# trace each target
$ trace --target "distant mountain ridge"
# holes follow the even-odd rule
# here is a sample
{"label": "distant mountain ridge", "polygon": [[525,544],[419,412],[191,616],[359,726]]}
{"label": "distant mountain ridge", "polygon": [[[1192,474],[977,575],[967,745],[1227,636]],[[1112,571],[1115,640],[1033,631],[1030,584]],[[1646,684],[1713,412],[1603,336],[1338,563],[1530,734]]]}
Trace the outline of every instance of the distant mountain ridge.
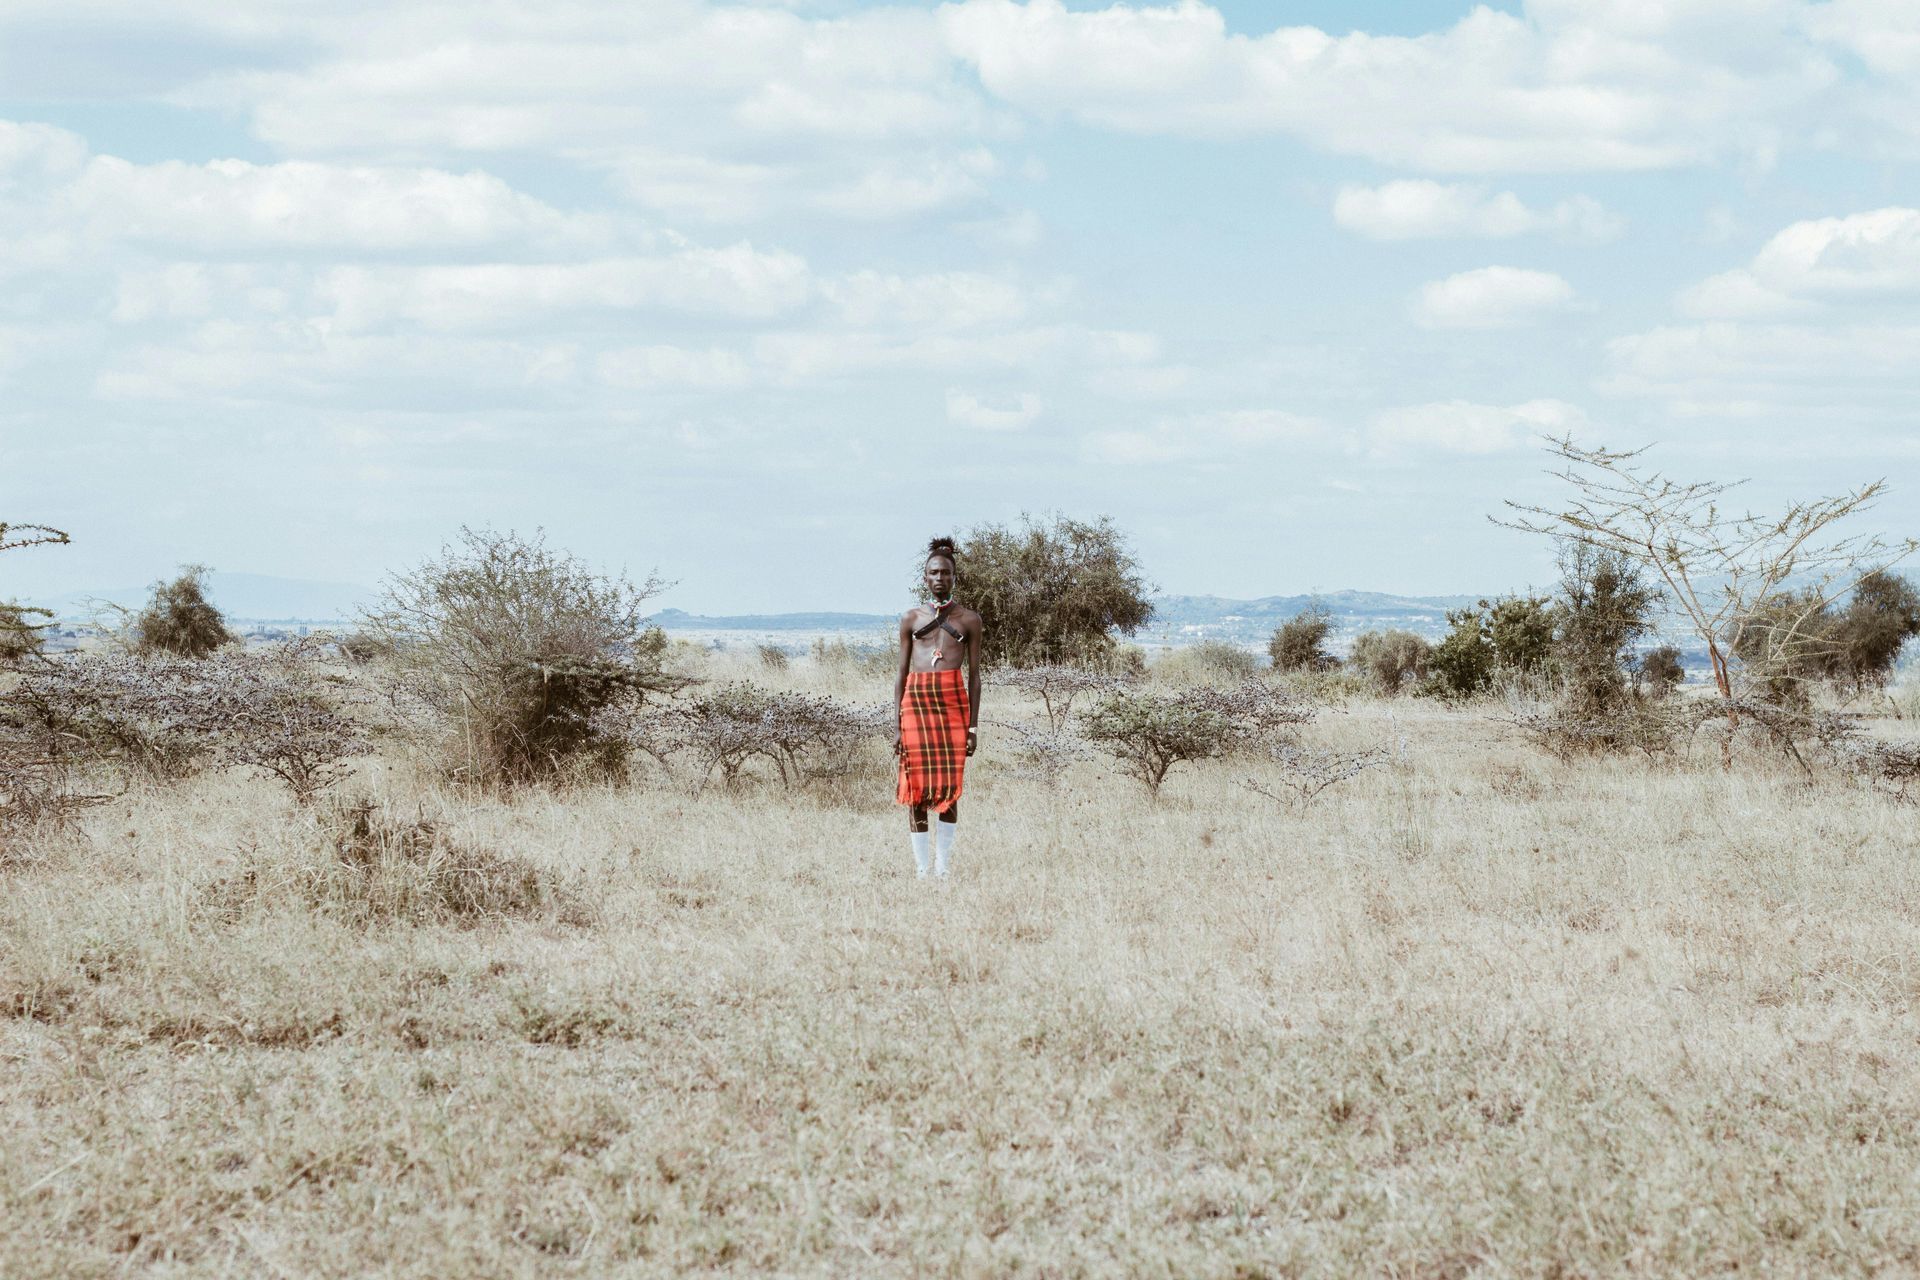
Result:
{"label": "distant mountain ridge", "polygon": [[[272,575],[214,571],[206,577],[208,597],[232,623],[279,622],[327,623],[348,620],[377,593],[366,585],[280,577]],[[63,620],[83,621],[91,619],[94,601],[137,610],[150,597],[150,585],[72,592],[25,602],[51,610]]]}
{"label": "distant mountain ridge", "polygon": [[1155,614],[1150,627],[1185,624],[1204,624],[1232,618],[1286,621],[1318,603],[1336,619],[1417,618],[1443,621],[1446,611],[1469,606],[1482,597],[1469,595],[1418,597],[1354,590],[1342,590],[1314,594],[1264,597],[1244,600],[1213,596],[1166,595],[1154,598]]}
{"label": "distant mountain ridge", "polygon": [[[1395,625],[1427,634],[1444,630],[1446,611],[1472,605],[1477,596],[1414,597],[1344,589],[1326,593],[1241,599],[1204,595],[1166,595],[1154,597],[1154,616],[1140,634],[1141,639],[1221,638],[1235,640],[1263,639],[1273,627],[1317,604],[1327,608],[1339,630],[1352,631]],[[889,631],[899,615],[838,612],[809,612],[737,615],[701,615],[667,608],[654,615],[653,621],[667,631]]]}
{"label": "distant mountain ridge", "polygon": [[742,615],[697,615],[669,607],[652,615],[650,620],[664,630],[821,631],[891,629],[899,615],[834,612],[807,612]]}
{"label": "distant mountain ridge", "polygon": [[[1154,598],[1155,615],[1141,633],[1140,639],[1224,638],[1251,641],[1318,602],[1329,610],[1341,631],[1394,624],[1422,631],[1443,627],[1445,611],[1472,603],[1473,596],[1415,597],[1346,589],[1325,593],[1239,599],[1207,595],[1163,595]],[[332,623],[350,620],[377,592],[359,584],[215,571],[206,579],[211,600],[234,622]],[[840,611],[807,611],[763,614],[705,615],[668,607],[653,615],[652,621],[667,631],[835,632],[890,632],[899,615]],[[75,592],[27,601],[69,620],[87,620],[96,601],[137,609],[149,596],[150,586]]]}

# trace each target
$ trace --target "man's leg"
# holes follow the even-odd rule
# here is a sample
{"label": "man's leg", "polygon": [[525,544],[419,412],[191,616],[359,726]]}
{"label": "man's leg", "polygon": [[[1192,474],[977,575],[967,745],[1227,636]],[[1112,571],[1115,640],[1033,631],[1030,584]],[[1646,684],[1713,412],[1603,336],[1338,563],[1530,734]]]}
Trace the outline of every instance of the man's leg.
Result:
{"label": "man's leg", "polygon": [[942,877],[949,875],[949,863],[956,835],[959,812],[957,800],[945,812],[939,815],[936,825],[936,850],[935,875]]}
{"label": "man's leg", "polygon": [[917,876],[923,878],[928,875],[930,868],[930,835],[928,827],[928,810],[923,806],[912,806],[909,811],[911,840]]}

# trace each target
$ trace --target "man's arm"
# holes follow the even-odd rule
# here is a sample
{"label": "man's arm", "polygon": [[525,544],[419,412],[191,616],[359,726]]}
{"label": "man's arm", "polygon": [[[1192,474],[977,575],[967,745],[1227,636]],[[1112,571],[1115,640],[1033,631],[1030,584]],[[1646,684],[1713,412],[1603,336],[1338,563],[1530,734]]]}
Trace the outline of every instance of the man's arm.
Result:
{"label": "man's arm", "polygon": [[981,691],[979,656],[983,633],[983,621],[976,612],[971,626],[967,628],[967,656],[969,671],[969,714],[967,754],[972,755],[977,746],[977,727],[980,709]]}

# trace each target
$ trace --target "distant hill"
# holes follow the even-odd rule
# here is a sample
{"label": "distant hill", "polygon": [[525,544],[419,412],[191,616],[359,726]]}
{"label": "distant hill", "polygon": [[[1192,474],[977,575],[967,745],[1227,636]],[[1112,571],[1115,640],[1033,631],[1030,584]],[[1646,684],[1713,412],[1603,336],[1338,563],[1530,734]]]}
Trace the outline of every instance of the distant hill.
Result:
{"label": "distant hill", "polygon": [[1477,596],[1410,597],[1364,591],[1344,590],[1309,595],[1275,596],[1241,600],[1214,596],[1167,595],[1155,598],[1154,626],[1214,623],[1226,618],[1255,619],[1277,623],[1296,616],[1318,602],[1337,619],[1428,619],[1443,623],[1445,612],[1475,603]]}
{"label": "distant hill", "polygon": [[[1208,637],[1247,643],[1262,641],[1274,627],[1318,601],[1332,613],[1338,632],[1353,633],[1373,627],[1397,626],[1431,635],[1444,631],[1444,612],[1473,602],[1474,596],[1411,597],[1351,590],[1318,594],[1239,599],[1200,595],[1166,595],[1155,598],[1155,617],[1137,638],[1175,644]],[[212,601],[235,623],[275,622],[330,623],[348,621],[377,593],[366,585],[214,571],[207,580]],[[652,622],[670,631],[808,632],[888,633],[895,627],[898,615],[826,611],[736,615],[700,615],[669,607],[653,615]],[[137,609],[148,597],[150,585],[75,592],[26,602],[50,609],[65,620],[84,621],[91,616],[90,599]]]}
{"label": "distant hill", "polygon": [[[1337,591],[1323,594],[1236,599],[1213,596],[1169,595],[1154,598],[1155,616],[1137,638],[1175,644],[1209,637],[1247,643],[1264,640],[1274,627],[1319,602],[1332,614],[1338,631],[1352,633],[1376,627],[1398,627],[1433,636],[1444,632],[1446,611],[1473,603],[1473,596],[1407,597],[1365,591]],[[738,615],[698,615],[667,608],[652,619],[665,630],[780,632],[789,631],[889,632],[897,621],[897,615],[826,612]]]}
{"label": "distant hill", "polygon": [[[288,578],[266,575],[215,571],[207,576],[208,597],[233,622],[291,622],[324,623],[348,620],[375,592],[365,585]],[[64,620],[86,621],[91,615],[90,601],[95,600],[137,609],[148,599],[151,589],[150,585],[82,591],[27,602],[53,611]]]}
{"label": "distant hill", "polygon": [[652,615],[651,621],[665,630],[816,631],[856,631],[889,630],[897,623],[898,615],[827,612],[812,612],[746,615],[696,615],[669,608]]}

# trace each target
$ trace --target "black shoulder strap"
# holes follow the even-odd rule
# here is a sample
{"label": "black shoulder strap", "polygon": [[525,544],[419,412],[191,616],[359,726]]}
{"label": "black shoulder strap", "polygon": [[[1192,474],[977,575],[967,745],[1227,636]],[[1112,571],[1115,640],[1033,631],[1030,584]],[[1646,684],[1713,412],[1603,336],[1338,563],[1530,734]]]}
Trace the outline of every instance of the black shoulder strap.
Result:
{"label": "black shoulder strap", "polygon": [[937,629],[943,630],[957,640],[964,640],[964,634],[949,621],[947,616],[952,606],[952,601],[936,607],[934,617],[924,625],[913,632],[914,639],[923,639]]}

